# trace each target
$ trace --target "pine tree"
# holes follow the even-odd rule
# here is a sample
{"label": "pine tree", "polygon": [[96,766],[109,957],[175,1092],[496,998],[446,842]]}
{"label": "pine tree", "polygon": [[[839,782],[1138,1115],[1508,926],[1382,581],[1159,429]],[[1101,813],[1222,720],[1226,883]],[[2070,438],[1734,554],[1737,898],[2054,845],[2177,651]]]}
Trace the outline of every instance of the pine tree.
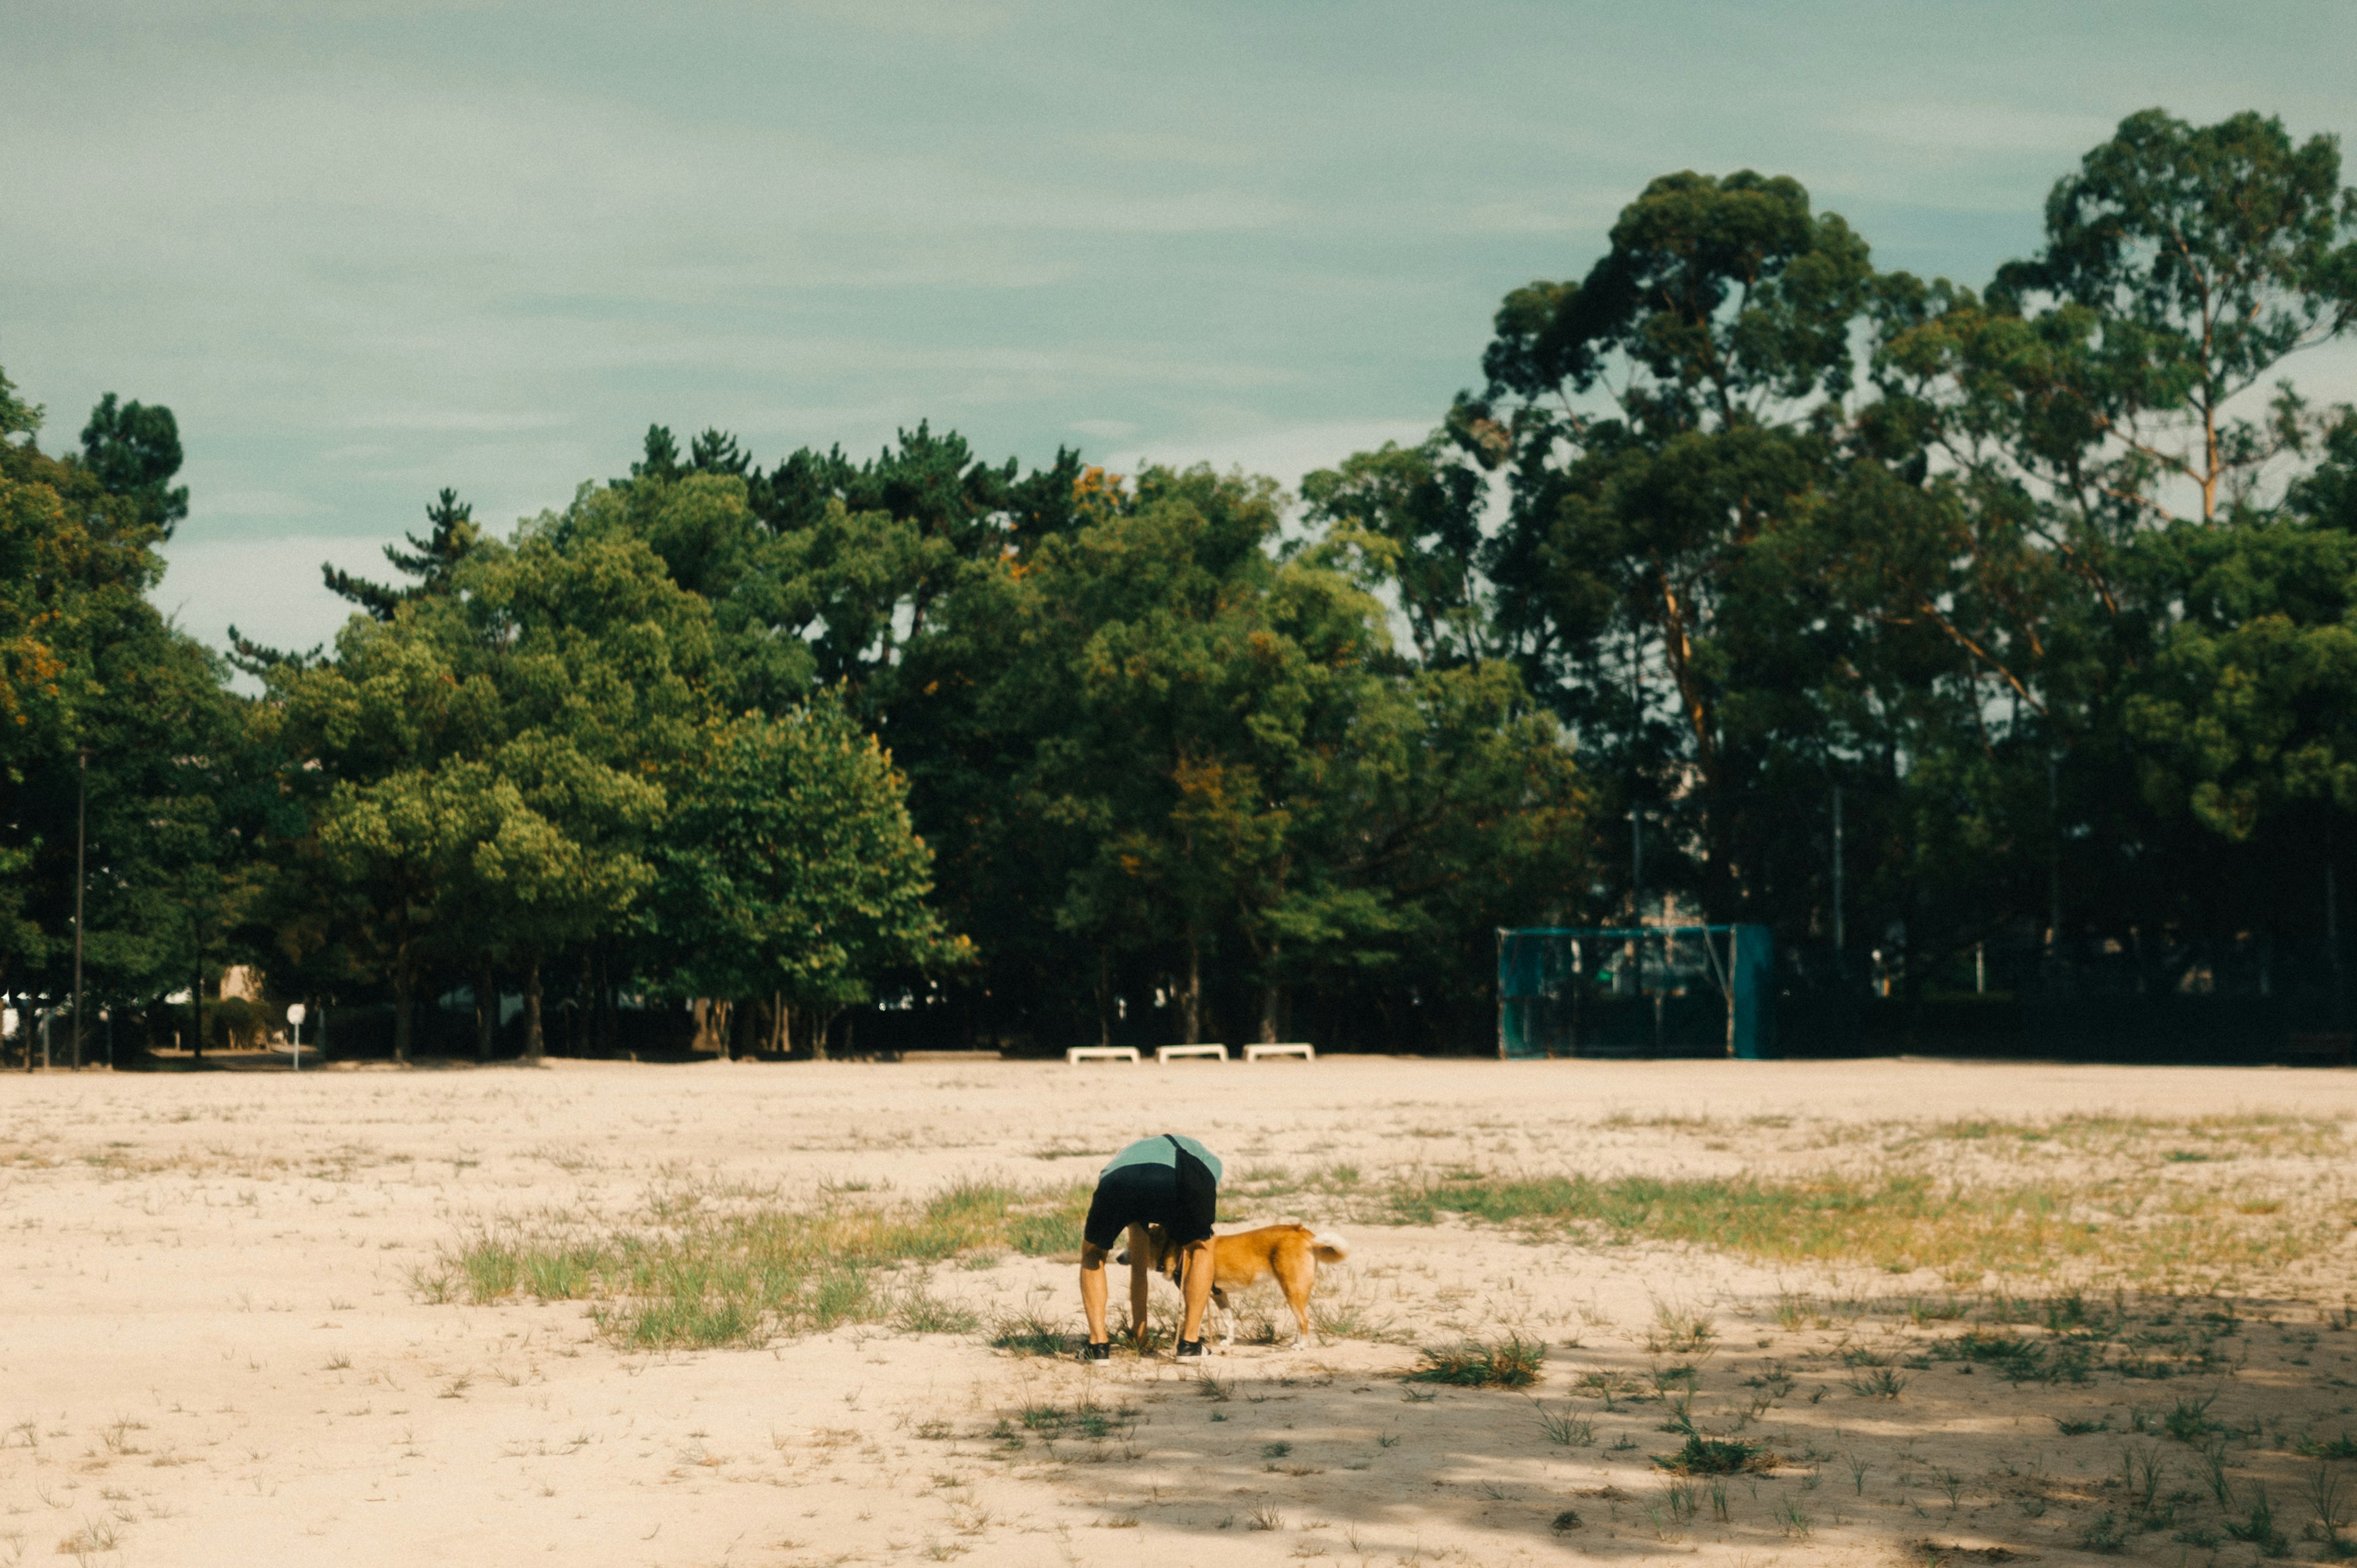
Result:
{"label": "pine tree", "polygon": [[431,531],[425,538],[407,533],[408,551],[393,544],[384,547],[385,557],[399,572],[417,581],[406,585],[387,585],[358,577],[323,563],[323,579],[328,590],[358,605],[377,620],[389,621],[401,603],[447,591],[452,575],[479,539],[479,529],[471,517],[471,506],[459,500],[455,490],[446,486],[426,510]]}

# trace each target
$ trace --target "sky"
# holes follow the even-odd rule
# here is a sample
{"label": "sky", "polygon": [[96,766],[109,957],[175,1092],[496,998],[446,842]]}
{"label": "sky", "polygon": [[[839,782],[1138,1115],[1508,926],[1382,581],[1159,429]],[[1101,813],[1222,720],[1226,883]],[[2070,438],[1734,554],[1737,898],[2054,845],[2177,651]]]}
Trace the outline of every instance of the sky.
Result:
{"label": "sky", "polygon": [[[2311,4],[1554,3],[1025,4],[1018,0],[500,4],[448,0],[7,0],[0,40],[0,368],[48,413],[43,445],[68,450],[103,392],[174,409],[192,497],[156,600],[193,634],[306,647],[330,637],[350,607],[319,586],[320,562],[368,569],[446,484],[501,527],[629,467],[649,424],[730,429],[766,464],[805,444],[868,455],[921,418],[963,432],[985,456],[1045,463],[1061,444],[1123,472],[1146,460],[1243,466],[1285,481],[1385,439],[1417,439],[1477,372],[1498,298],[1525,281],[1583,274],[1619,210],[1654,175],[1684,168],[1791,174],[1866,235],[1880,264],[1974,282],[2036,244],[2044,193],[2126,114],[2154,104],[2203,123],[2251,107],[2357,147],[2357,5]],[[2327,396],[2357,396],[2357,354],[2333,349],[2298,372]]]}

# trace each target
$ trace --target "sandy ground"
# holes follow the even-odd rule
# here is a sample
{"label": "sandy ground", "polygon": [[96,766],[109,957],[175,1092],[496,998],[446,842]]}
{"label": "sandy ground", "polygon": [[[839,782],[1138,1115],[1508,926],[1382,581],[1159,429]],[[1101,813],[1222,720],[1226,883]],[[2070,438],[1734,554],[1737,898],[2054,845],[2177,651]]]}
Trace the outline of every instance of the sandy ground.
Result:
{"label": "sandy ground", "polygon": [[[1533,1240],[1459,1220],[1417,1229],[1337,1216],[1308,1199],[1222,1205],[1232,1220],[1302,1217],[1342,1225],[1354,1251],[1320,1283],[1391,1333],[1314,1348],[1238,1346],[1200,1376],[1129,1357],[1097,1369],[992,1349],[986,1337],[851,1330],[748,1350],[631,1355],[600,1339],[580,1304],[429,1305],[412,1277],[472,1225],[504,1217],[624,1214],[663,1182],[921,1195],[962,1176],[1071,1181],[1135,1134],[1193,1131],[1243,1176],[1354,1163],[1368,1180],[1462,1170],[1698,1173],[1824,1169],[1914,1122],[2104,1112],[2179,1120],[2251,1110],[2357,1122],[2357,1073],[1881,1063],[1538,1064],[1335,1058],[1302,1065],[1069,1068],[1009,1062],[637,1067],[0,1077],[0,1565],[71,1556],[103,1564],[564,1564],[1528,1563],[1691,1558],[1745,1564],[2078,1559],[2089,1520],[2122,1503],[2124,1448],[2164,1462],[2160,1495],[2200,1490],[2192,1446],[2132,1434],[2145,1411],[2214,1392],[2213,1417],[2253,1428],[2234,1459],[2244,1487],[2266,1478],[2296,1555],[2310,1556],[2296,1434],[2352,1426],[2348,1250],[2234,1299],[2226,1367],[2170,1382],[2015,1383],[1920,1353],[1960,1324],[1911,1321],[1896,1303],[1943,1293],[1937,1279],[1763,1270],[1693,1248]],[[1784,1461],[1676,1504],[1650,1456],[1676,1447],[1654,1398],[1663,1306],[1708,1315],[1718,1338],[1694,1364],[1696,1416],[1757,1407],[1743,1431]],[[1537,1395],[1404,1385],[1418,1344],[1513,1328],[1551,1347]],[[930,1288],[991,1316],[1033,1305],[1079,1322],[1070,1266],[1008,1256],[937,1271]],[[2133,1541],[2130,1556],[2174,1563],[2254,1562],[2257,1547],[2200,1530]],[[2314,1152],[2241,1166],[2237,1182],[2312,1188],[2344,1163]],[[1909,1366],[1904,1394],[1878,1400],[1846,1386],[1859,1365]],[[1023,1425],[1024,1411],[1090,1405],[1104,1435]],[[1543,1414],[1589,1421],[1592,1444],[1551,1442]],[[2105,1422],[2108,1431],[2066,1437],[2059,1421]]]}

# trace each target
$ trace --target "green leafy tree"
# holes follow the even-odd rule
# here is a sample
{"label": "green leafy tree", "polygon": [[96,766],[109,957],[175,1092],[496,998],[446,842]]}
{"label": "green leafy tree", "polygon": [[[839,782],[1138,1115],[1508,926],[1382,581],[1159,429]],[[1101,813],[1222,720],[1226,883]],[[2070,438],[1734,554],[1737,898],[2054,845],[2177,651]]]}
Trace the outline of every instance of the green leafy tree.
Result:
{"label": "green leafy tree", "polygon": [[2230,530],[2175,532],[2166,542],[2172,558],[2155,564],[2184,606],[2126,704],[2126,725],[2139,746],[2141,780],[2154,806],[2166,816],[2185,812],[2229,842],[2247,842],[2265,821],[2320,804],[2357,810],[2357,535],[2287,519],[2246,522]]}
{"label": "green leafy tree", "polygon": [[1534,683],[1583,737],[1592,774],[1611,783],[1619,811],[1642,808],[1665,821],[1661,848],[1693,845],[1703,903],[1716,918],[1731,916],[1761,890],[1740,871],[1760,863],[1738,835],[1739,810],[1774,770],[1791,727],[1782,699],[1822,683],[1797,628],[1790,587],[1754,568],[1760,542],[1805,517],[1838,458],[1830,432],[1857,378],[1851,339],[1878,287],[1866,245],[1837,215],[1815,212],[1797,182],[1745,172],[1719,177],[1684,172],[1653,180],[1614,224],[1608,251],[1579,282],[1535,283],[1506,296],[1484,362],[1490,382],[1483,400],[1462,400],[1448,426],[1469,456],[1505,468],[1511,501],[1506,527],[1483,553],[1502,624]]}
{"label": "green leafy tree", "polygon": [[2025,419],[2020,444],[2086,507],[2099,496],[2139,520],[2170,515],[2164,488],[2190,484],[2205,523],[2249,498],[2267,462],[2300,443],[2296,400],[2281,401],[2270,420],[2236,415],[2233,405],[2291,354],[2332,339],[2357,324],[2357,191],[2341,187],[2338,143],[2321,134],[2296,145],[2279,120],[2246,112],[2209,126],[2192,126],[2155,108],[2130,116],[2052,190],[2046,208],[2047,245],[2038,256],[2000,268],[1990,301],[2035,326],[2039,362],[2014,392]]}
{"label": "green leafy tree", "polygon": [[[38,415],[0,381],[0,989],[63,996],[71,990],[76,849],[88,783],[84,978],[95,1004],[141,1007],[226,961],[249,807],[237,702],[222,688],[220,662],[163,619],[146,598],[164,569],[153,549],[170,521],[155,491],[178,465],[177,448],[137,472],[44,455],[32,440]],[[171,429],[169,411],[106,400],[91,419],[102,458],[109,442]]]}
{"label": "green leafy tree", "polygon": [[[1199,470],[1147,470],[1131,491],[1092,489],[1079,531],[1049,540],[956,613],[999,630],[1011,652],[982,706],[1002,749],[1019,737],[1028,754],[1019,765],[1016,839],[1060,845],[1057,931],[1094,947],[1099,1028],[1115,961],[1136,964],[1173,1000],[1179,1039],[1200,1038],[1225,994],[1248,990],[1254,1033],[1275,1038],[1301,987],[1370,983],[1404,993],[1447,964],[1419,970],[1416,951],[1489,929],[1524,889],[1499,862],[1460,855],[1490,832],[1535,853],[1529,867],[1542,882],[1577,859],[1578,801],[1566,747],[1552,723],[1530,710],[1512,672],[1493,663],[1416,675],[1398,665],[1355,542],[1280,553],[1275,488]],[[1494,733],[1469,734],[1462,721],[1476,711],[1500,722]]]}
{"label": "green leafy tree", "polygon": [[[487,956],[512,962],[525,984],[527,1055],[540,1054],[542,969],[554,954],[626,933],[630,906],[651,879],[644,842],[664,809],[659,777],[692,743],[710,707],[710,609],[672,582],[646,543],[591,508],[528,523],[513,545],[476,541],[450,572],[449,591],[404,598],[385,621],[355,617],[339,639],[335,659],[270,666],[274,721],[298,786],[316,790],[317,860],[342,886],[324,890],[326,908],[360,917],[348,940],[394,994],[396,1052],[412,1049],[415,999],[429,972],[454,967],[484,991]],[[284,851],[294,865],[311,864],[309,852],[291,842]]]}
{"label": "green leafy tree", "polygon": [[869,1000],[884,976],[953,970],[969,958],[970,943],[950,935],[929,901],[931,855],[909,822],[904,782],[879,745],[850,717],[838,693],[829,689],[783,715],[749,714],[716,725],[683,779],[657,854],[662,874],[652,918],[674,961],[671,984],[686,993],[730,1000],[746,1021],[760,1002],[777,999],[780,1038],[791,1046],[791,1017],[803,1015],[813,1055],[823,1058],[830,1022],[845,1009]]}
{"label": "green leafy tree", "polygon": [[145,405],[135,401],[118,404],[116,393],[107,392],[94,409],[81,436],[82,463],[109,494],[124,498],[133,504],[138,521],[167,540],[188,513],[188,489],[170,483],[182,465],[183,456],[174,415],[167,407]]}

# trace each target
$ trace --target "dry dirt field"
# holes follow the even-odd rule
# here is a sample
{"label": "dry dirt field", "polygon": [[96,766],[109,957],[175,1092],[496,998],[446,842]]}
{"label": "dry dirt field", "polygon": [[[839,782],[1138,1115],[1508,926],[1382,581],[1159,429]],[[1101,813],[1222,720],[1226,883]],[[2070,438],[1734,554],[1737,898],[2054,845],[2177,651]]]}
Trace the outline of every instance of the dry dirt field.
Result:
{"label": "dry dirt field", "polygon": [[[266,1564],[1375,1563],[2096,1562],[2231,1563],[2334,1557],[2357,1495],[2357,1332],[2350,1329],[2356,1073],[1926,1063],[1503,1063],[1336,1058],[1300,1064],[1090,1067],[988,1062],[50,1075],[0,1079],[0,1563]],[[1352,1256],[1321,1279],[1322,1346],[1265,1344],[1260,1304],[1241,1343],[1200,1371],[1128,1354],[1092,1369],[1042,1351],[1080,1324],[1068,1253],[1073,1190],[1119,1143],[1167,1129],[1194,1132],[1227,1159],[1226,1220],[1302,1217],[1346,1232]],[[1501,1363],[1543,1346],[1535,1381],[1512,1389],[1409,1379],[1468,1340]]]}

